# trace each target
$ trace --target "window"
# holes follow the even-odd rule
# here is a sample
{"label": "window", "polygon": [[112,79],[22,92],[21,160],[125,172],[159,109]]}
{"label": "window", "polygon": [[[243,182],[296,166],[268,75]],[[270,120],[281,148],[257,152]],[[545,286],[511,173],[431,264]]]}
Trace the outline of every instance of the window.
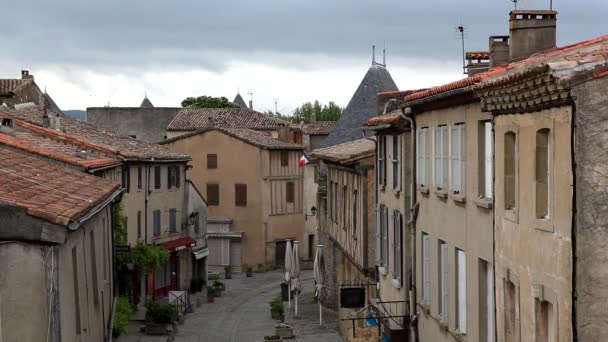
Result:
{"label": "window", "polygon": [[169,166],[168,169],[168,187],[169,189],[174,188],[179,188],[180,186],[180,167],[178,166]]}
{"label": "window", "polygon": [[245,184],[235,184],[235,205],[238,206],[247,206],[247,185]]}
{"label": "window", "polygon": [[438,126],[433,129],[433,140],[434,138],[433,151],[434,185],[436,189],[442,190],[446,188],[448,168],[447,150],[447,126]]}
{"label": "window", "polygon": [[392,169],[393,185],[393,189],[397,190],[401,190],[401,136],[397,135],[392,136]]}
{"label": "window", "polygon": [[489,121],[483,121],[479,123],[478,136],[478,141],[479,145],[478,152],[479,153],[478,160],[478,182],[479,196],[480,198],[491,199],[493,198],[493,142],[492,123]]}
{"label": "window", "polygon": [[104,217],[102,220],[103,232],[103,236],[105,240],[103,244],[103,260],[104,260],[103,264],[104,284],[109,283],[104,281],[110,281],[108,280],[112,278],[108,272],[108,264],[112,262],[109,258],[108,255],[108,250],[110,249],[109,244],[111,239],[107,238],[111,235],[108,235],[108,228],[106,225],[106,221]]}
{"label": "window", "polygon": [[141,190],[142,188],[143,190],[143,168],[142,166],[138,166],[137,171],[137,188]]}
{"label": "window", "polygon": [[128,165],[124,165],[122,171],[122,186],[125,190],[126,188],[126,192],[130,192],[130,168]]}
{"label": "window", "polygon": [[377,215],[377,223],[376,242],[377,264],[379,267],[383,267],[386,272],[388,268],[388,208],[383,205],[379,205]]}
{"label": "window", "polygon": [[76,247],[72,247],[72,262],[73,284],[74,291],[75,313],[75,322],[76,334],[79,335],[81,334],[81,328],[80,299],[78,274],[79,274],[78,268],[78,264],[77,251]]}
{"label": "window", "polygon": [[125,216],[123,218],[123,227],[125,231],[125,238],[128,242],[128,218],[129,217]]}
{"label": "window", "polygon": [[382,135],[378,137],[378,142],[377,173],[378,185],[383,189],[386,184],[386,136]]}
{"label": "window", "polygon": [[397,280],[400,287],[402,284],[402,229],[402,214],[398,211],[394,211],[393,214],[393,275],[393,279]]}
{"label": "window", "polygon": [[359,215],[358,208],[358,191],[354,189],[353,194],[353,204],[352,209],[353,207],[352,216],[352,233],[355,237],[357,233],[358,213]]}
{"label": "window", "polygon": [[342,193],[342,225],[343,229],[347,229],[349,219],[348,214],[348,202],[349,200],[348,195],[348,191],[346,186],[343,186]]}
{"label": "window", "polygon": [[200,232],[200,221],[199,212],[195,212],[194,215],[194,227],[195,235],[197,235],[198,236]]}
{"label": "window", "polygon": [[467,303],[466,274],[466,259],[465,252],[461,250],[457,249],[456,251],[457,263],[456,282],[457,304],[457,309],[456,313],[457,315],[456,326],[457,330],[461,333],[466,334],[466,328],[467,312],[466,307]]}
{"label": "window", "polygon": [[293,182],[287,182],[286,185],[286,202],[289,203],[294,203],[295,199],[295,183]]}
{"label": "window", "polygon": [[220,201],[219,196],[219,184],[207,184],[207,197],[208,205],[213,206],[219,206]]}
{"label": "window", "polygon": [[439,241],[439,261],[440,265],[439,270],[439,286],[440,284],[439,293],[439,312],[441,320],[447,323],[449,315],[448,316],[449,308],[449,274],[448,251],[448,244],[442,241]]}
{"label": "window", "polygon": [[382,221],[383,221],[382,228],[383,229],[382,236],[383,240],[382,247],[382,265],[386,271],[388,271],[389,263],[389,259],[388,255],[389,247],[388,226],[389,224],[388,207],[384,206],[383,210],[383,214]]}
{"label": "window", "polygon": [[207,168],[210,169],[217,169],[218,165],[217,156],[217,154],[207,154]]}
{"label": "window", "polygon": [[536,336],[536,342],[554,342],[556,339],[555,332],[556,328],[555,315],[555,311],[552,303],[541,299],[535,298],[535,316],[536,320],[535,324]]}
{"label": "window", "polygon": [[550,170],[550,145],[549,143],[550,129],[541,129],[536,132],[536,145],[535,168],[536,192],[536,219],[546,219],[550,217],[549,208],[549,194],[550,190],[549,183],[550,178],[549,174]]}
{"label": "window", "polygon": [[312,260],[314,256],[314,241],[315,235],[313,234],[309,234],[308,237],[308,259]]}
{"label": "window", "polygon": [[99,306],[99,287],[97,271],[97,266],[96,253],[95,244],[94,231],[91,231],[89,235],[90,237],[90,253],[91,265],[92,269],[91,271],[92,275],[93,289],[93,298],[95,306]]}
{"label": "window", "polygon": [[138,240],[141,239],[142,235],[141,226],[141,211],[138,211],[137,214],[137,238]]}
{"label": "window", "polygon": [[418,185],[423,187],[428,186],[427,176],[428,168],[428,159],[429,161],[427,140],[428,132],[428,128],[421,128],[417,130],[417,181]]}
{"label": "window", "polygon": [[516,206],[516,189],[517,185],[516,172],[516,134],[513,132],[507,132],[504,136],[504,200],[505,210],[514,210]]}
{"label": "window", "polygon": [[519,295],[516,286],[511,281],[505,280],[504,285],[504,320],[505,342],[520,342],[519,320],[516,312],[519,310]]}
{"label": "window", "polygon": [[382,263],[382,221],[383,205],[377,204],[376,211],[376,246],[375,250],[376,254],[376,265],[381,267]]}
{"label": "window", "polygon": [[430,306],[430,240],[428,234],[422,232],[422,280],[423,284],[422,295],[422,301],[427,307]]}
{"label": "window", "polygon": [[331,218],[333,222],[337,222],[337,183],[333,182],[330,182],[330,193],[331,197],[330,200],[330,204]]}
{"label": "window", "polygon": [[281,166],[288,166],[289,162],[289,151],[280,151],[280,156]]}
{"label": "window", "polygon": [[159,166],[155,166],[154,169],[154,189],[158,190],[159,189],[161,188],[161,167]]}
{"label": "window", "polygon": [[173,233],[177,232],[177,213],[175,208],[171,208],[169,211],[169,228],[171,233]]}
{"label": "window", "polygon": [[484,341],[493,342],[494,340],[494,299],[493,295],[494,287],[493,270],[491,264],[484,260],[479,259],[478,268],[479,308],[479,339]]}
{"label": "window", "polygon": [[153,224],[154,234],[155,236],[159,236],[161,232],[161,211],[159,210],[154,210],[153,213]]}
{"label": "window", "polygon": [[465,142],[465,124],[457,124],[450,127],[450,190],[455,193],[460,194],[464,192],[464,182],[466,174],[465,171],[465,163],[466,149]]}

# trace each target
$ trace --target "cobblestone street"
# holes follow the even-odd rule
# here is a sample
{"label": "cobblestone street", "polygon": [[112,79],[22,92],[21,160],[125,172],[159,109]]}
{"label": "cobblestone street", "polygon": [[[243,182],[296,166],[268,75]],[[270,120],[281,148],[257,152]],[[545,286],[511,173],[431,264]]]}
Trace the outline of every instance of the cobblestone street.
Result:
{"label": "cobblestone street", "polygon": [[[270,316],[269,300],[280,295],[280,283],[284,277],[284,273],[276,271],[265,273],[255,273],[252,278],[247,278],[242,275],[235,275],[233,279],[221,279],[226,285],[226,290],[220,298],[216,298],[214,303],[207,303],[205,299],[200,309],[195,307],[197,294],[192,297],[194,312],[186,315],[184,324],[178,326],[178,331],[174,341],[182,342],[254,342],[263,341],[264,336],[273,335],[275,322]],[[286,318],[285,322],[293,325],[296,337],[294,341],[337,342],[342,340],[337,332],[337,318],[336,313],[324,308],[323,315],[324,325],[320,327],[318,323],[318,305],[314,303],[312,271],[302,271],[302,278],[303,291],[300,295],[299,317],[293,317],[293,313],[288,311],[285,302]],[[138,333],[139,325],[135,322],[131,322],[129,336],[123,336],[118,339],[119,342],[154,342],[167,341],[167,336],[148,336]],[[294,306],[292,301],[292,312]]]}

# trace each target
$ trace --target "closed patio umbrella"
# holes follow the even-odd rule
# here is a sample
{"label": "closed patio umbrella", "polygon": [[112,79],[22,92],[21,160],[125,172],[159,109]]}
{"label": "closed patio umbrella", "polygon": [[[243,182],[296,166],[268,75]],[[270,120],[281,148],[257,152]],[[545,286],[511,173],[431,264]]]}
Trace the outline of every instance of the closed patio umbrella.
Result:
{"label": "closed patio umbrella", "polygon": [[294,241],[293,253],[292,258],[292,263],[291,276],[292,282],[291,287],[293,291],[294,289],[296,294],[295,301],[295,316],[299,315],[298,314],[298,293],[301,288],[300,281],[299,277],[300,277],[299,251],[299,241]]}
{"label": "closed patio umbrella", "polygon": [[317,248],[314,261],[314,266],[313,270],[315,281],[315,296],[317,299],[319,306],[319,324],[322,325],[322,307],[321,303],[323,284],[324,281],[323,276],[323,270],[324,264],[323,255],[323,245],[318,245]]}
{"label": "closed patio umbrella", "polygon": [[291,304],[291,272],[293,264],[292,261],[293,254],[290,240],[286,240],[285,259],[285,281],[287,282],[288,286],[288,307],[290,310]]}

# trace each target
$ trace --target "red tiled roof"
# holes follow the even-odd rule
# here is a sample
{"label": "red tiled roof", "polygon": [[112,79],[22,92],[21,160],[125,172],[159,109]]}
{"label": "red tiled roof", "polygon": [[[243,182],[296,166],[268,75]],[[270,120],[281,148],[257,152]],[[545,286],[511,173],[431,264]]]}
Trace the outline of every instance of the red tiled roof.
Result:
{"label": "red tiled roof", "polygon": [[0,185],[0,201],[26,209],[28,214],[46,221],[65,226],[76,221],[120,188],[119,184],[75,170],[55,165],[36,158],[9,151],[4,149],[0,149],[0,174],[2,181]]}
{"label": "red tiled roof", "polygon": [[389,123],[397,121],[401,118],[399,114],[384,114],[386,115],[382,115],[370,118],[367,123],[369,125],[375,125],[385,123]]}
{"label": "red tiled roof", "polygon": [[490,53],[487,51],[469,51],[464,55],[466,55],[466,59],[489,59],[490,57]]}
{"label": "red tiled roof", "polygon": [[347,164],[357,160],[367,158],[375,154],[375,142],[368,139],[359,139],[357,140],[315,150],[311,152],[311,156],[324,160],[335,162],[342,164]]}
{"label": "red tiled roof", "polygon": [[247,108],[196,108],[191,107],[181,109],[173,120],[168,125],[167,130],[172,131],[191,131],[208,127],[237,128],[264,129],[275,129],[281,127],[289,126],[289,123],[280,120]]}
{"label": "red tiled roof", "polygon": [[318,122],[308,123],[303,125],[302,130],[303,134],[314,135],[329,135],[336,125],[336,121],[316,121]]}
{"label": "red tiled roof", "polygon": [[86,152],[86,147],[81,144],[75,145],[68,143],[61,143],[57,141],[41,135],[29,133],[17,133],[13,135],[0,133],[0,144],[13,148],[70,164],[84,168],[85,170],[121,164],[119,160],[102,156],[90,150]]}
{"label": "red tiled roof", "polygon": [[225,128],[209,127],[188,133],[162,141],[160,144],[165,144],[184,139],[211,131],[217,131],[228,135],[253,145],[267,149],[277,149],[300,150],[305,148],[301,145],[282,141],[275,139],[268,133],[250,129],[242,128]]}
{"label": "red tiled roof", "polygon": [[5,95],[10,95],[16,90],[20,87],[29,82],[34,82],[30,79],[0,79],[0,96]]}
{"label": "red tiled roof", "polygon": [[166,242],[160,243],[159,245],[163,247],[169,251],[170,252],[174,252],[178,250],[190,247],[194,247],[196,246],[196,242],[192,237],[188,236],[187,236],[185,237],[184,237],[173,240]]}
{"label": "red tiled roof", "polygon": [[172,151],[158,145],[127,137],[118,135],[109,130],[98,127],[86,122],[82,122],[76,119],[60,113],[48,112],[51,115],[55,115],[60,118],[60,131],[53,129],[43,127],[42,124],[43,109],[36,107],[29,107],[18,110],[0,109],[0,117],[9,117],[15,119],[20,119],[21,125],[29,130],[42,133],[55,139],[66,140],[78,145],[83,144],[88,147],[115,154],[123,159],[148,160],[154,159],[160,161],[166,160],[187,161],[191,159],[189,155],[184,154]]}

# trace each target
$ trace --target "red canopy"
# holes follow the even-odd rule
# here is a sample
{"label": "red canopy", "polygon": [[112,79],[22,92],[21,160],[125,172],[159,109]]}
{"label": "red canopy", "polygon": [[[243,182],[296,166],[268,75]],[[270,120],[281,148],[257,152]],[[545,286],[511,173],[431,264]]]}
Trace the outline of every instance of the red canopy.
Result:
{"label": "red canopy", "polygon": [[169,251],[169,252],[173,252],[190,247],[192,247],[196,246],[196,242],[192,237],[186,236],[188,237],[184,237],[169,241],[158,244],[163,247]]}

